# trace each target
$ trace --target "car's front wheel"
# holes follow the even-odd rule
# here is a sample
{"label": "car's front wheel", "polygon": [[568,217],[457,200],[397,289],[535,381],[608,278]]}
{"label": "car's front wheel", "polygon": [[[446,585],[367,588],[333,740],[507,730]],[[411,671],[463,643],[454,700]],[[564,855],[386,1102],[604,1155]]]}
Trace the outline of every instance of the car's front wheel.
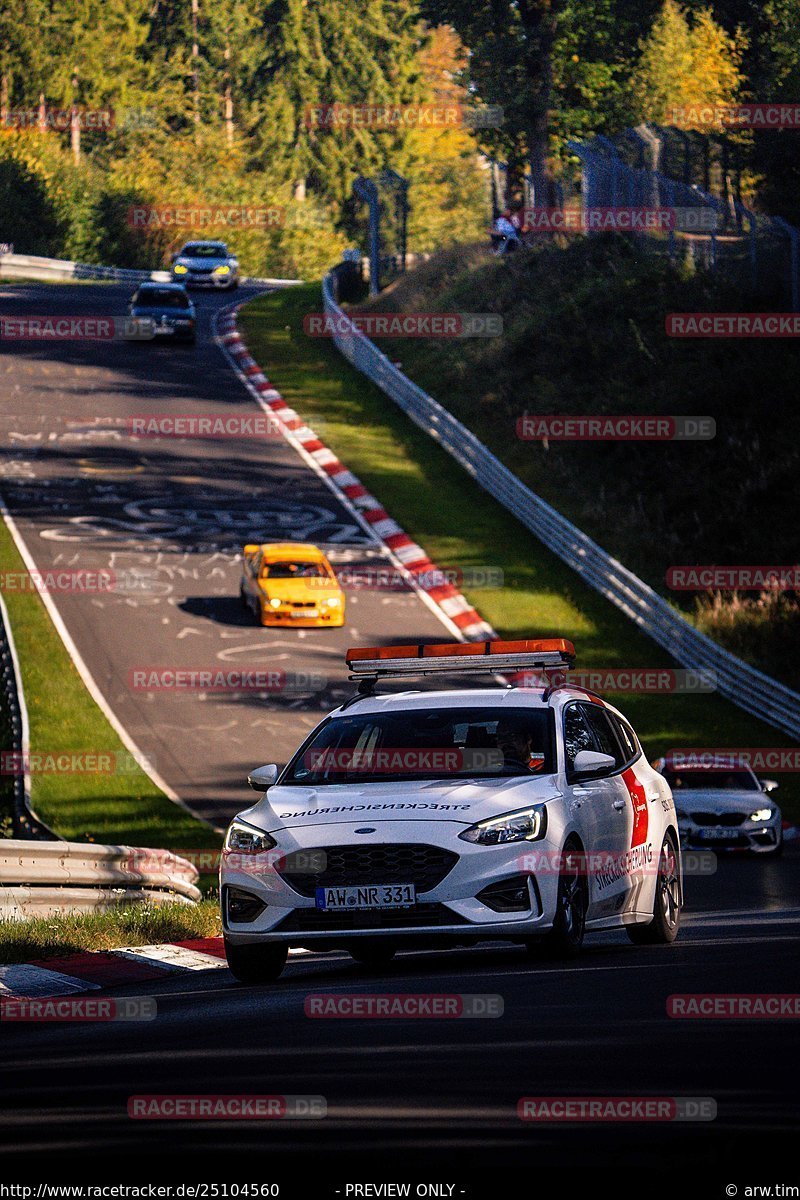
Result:
{"label": "car's front wheel", "polygon": [[247,984],[259,984],[275,982],[280,976],[287,961],[288,947],[284,944],[276,943],[259,945],[255,944],[236,945],[224,939],[225,952],[229,968],[234,976],[239,982]]}
{"label": "car's front wheel", "polygon": [[585,874],[583,870],[584,854],[577,842],[570,842],[564,848],[559,876],[556,909],[552,927],[541,947],[549,957],[563,959],[574,958],[580,953],[584,939],[588,898]]}
{"label": "car's front wheel", "polygon": [[362,944],[349,946],[348,951],[351,957],[359,964],[371,970],[379,970],[388,966],[396,955],[396,947],[386,943],[369,943],[365,942]]}
{"label": "car's front wheel", "polygon": [[677,848],[669,833],[665,838],[660,852],[652,921],[643,925],[627,925],[626,929],[629,939],[636,945],[670,944],[675,941],[679,928],[682,909],[682,893]]}

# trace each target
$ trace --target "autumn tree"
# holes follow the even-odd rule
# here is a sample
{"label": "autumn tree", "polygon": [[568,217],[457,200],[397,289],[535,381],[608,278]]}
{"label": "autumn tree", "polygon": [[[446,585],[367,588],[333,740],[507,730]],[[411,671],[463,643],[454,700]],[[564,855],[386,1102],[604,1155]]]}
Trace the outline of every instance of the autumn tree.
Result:
{"label": "autumn tree", "polygon": [[[718,110],[735,102],[743,83],[741,67],[742,53],[746,40],[743,30],[734,38],[715,22],[711,9],[701,8],[690,13],[674,0],[666,0],[641,48],[641,56],[634,82],[634,92],[641,117],[661,124],[692,124],[699,121],[699,114]],[[722,130],[724,123],[721,115],[716,118],[715,127]]]}

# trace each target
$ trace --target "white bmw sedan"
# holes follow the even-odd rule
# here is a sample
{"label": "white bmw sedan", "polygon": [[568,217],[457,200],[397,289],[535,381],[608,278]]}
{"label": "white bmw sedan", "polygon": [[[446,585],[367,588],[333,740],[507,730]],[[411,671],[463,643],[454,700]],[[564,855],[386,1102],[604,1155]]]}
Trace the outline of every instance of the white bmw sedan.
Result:
{"label": "white bmw sedan", "polygon": [[678,932],[682,903],[679,833],[668,781],[650,766],[626,718],[599,697],[570,684],[535,688],[506,685],[376,695],[373,686],[380,678],[425,674],[504,672],[569,666],[575,656],[570,642],[556,640],[358,649],[347,653],[360,692],[321,722],[281,772],[272,764],[253,771],[249,781],[264,797],[233,820],[225,839],[220,876],[224,937],[229,966],[240,982],[269,982],[280,976],[289,948],[345,949],[359,962],[375,968],[387,964],[398,950],[503,939],[566,956],[578,953],[586,933],[623,927],[635,943],[672,943]]}

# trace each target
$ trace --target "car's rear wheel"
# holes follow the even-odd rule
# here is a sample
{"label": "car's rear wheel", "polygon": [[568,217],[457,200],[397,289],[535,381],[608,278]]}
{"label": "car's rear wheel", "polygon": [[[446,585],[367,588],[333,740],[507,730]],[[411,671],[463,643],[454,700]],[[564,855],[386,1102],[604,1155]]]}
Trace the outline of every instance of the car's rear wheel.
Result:
{"label": "car's rear wheel", "polygon": [[678,933],[682,908],[682,893],[677,848],[669,833],[664,839],[660,852],[652,921],[643,925],[627,925],[626,930],[629,938],[634,944],[641,945],[670,944],[675,941]]}
{"label": "car's rear wheel", "polygon": [[570,842],[564,848],[559,876],[556,909],[552,928],[540,946],[549,957],[564,959],[573,958],[579,954],[584,940],[588,899],[585,875],[582,870],[583,852],[577,842]]}
{"label": "car's rear wheel", "polygon": [[394,945],[382,942],[374,943],[365,942],[361,944],[354,944],[348,947],[349,954],[359,964],[371,970],[379,970],[388,966],[396,955],[397,949]]}
{"label": "car's rear wheel", "polygon": [[229,968],[237,981],[248,984],[274,983],[280,976],[287,961],[288,947],[284,944],[276,943],[260,945],[254,944],[236,945],[224,939],[224,947]]}

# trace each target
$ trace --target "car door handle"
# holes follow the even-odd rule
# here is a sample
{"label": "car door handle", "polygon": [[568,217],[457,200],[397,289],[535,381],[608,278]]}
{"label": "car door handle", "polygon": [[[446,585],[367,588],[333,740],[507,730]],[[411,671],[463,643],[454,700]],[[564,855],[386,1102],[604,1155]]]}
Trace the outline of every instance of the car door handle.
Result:
{"label": "car door handle", "polygon": [[619,799],[613,802],[613,808],[616,810],[622,810],[627,806],[624,800]]}

